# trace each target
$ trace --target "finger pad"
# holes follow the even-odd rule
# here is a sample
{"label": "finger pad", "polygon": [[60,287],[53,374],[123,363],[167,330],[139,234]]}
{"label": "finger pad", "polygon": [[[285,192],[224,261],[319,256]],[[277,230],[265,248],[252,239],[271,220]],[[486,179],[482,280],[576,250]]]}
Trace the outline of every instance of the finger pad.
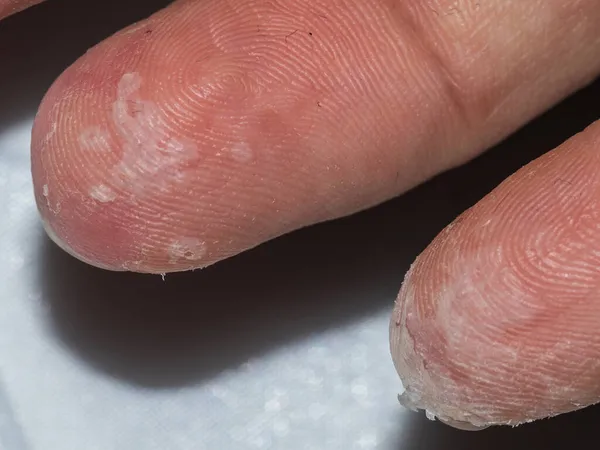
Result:
{"label": "finger pad", "polygon": [[[202,7],[175,6],[125,30],[90,51],[62,75],[49,91],[39,111],[33,133],[32,162],[37,201],[44,220],[63,244],[87,261],[118,269],[157,272],[182,270],[205,266],[285,231],[298,215],[309,221],[312,214],[306,214],[312,183],[303,176],[305,164],[301,154],[281,151],[281,147],[299,147],[298,124],[290,125],[288,114],[301,118],[307,105],[271,94],[265,100],[260,81],[270,74],[255,76],[261,67],[243,51],[241,56],[221,47],[241,48],[239,43],[217,38],[221,36],[249,41],[242,31],[253,25],[226,7],[211,7],[211,21],[222,27],[238,26],[236,33],[197,26]],[[281,184],[295,195],[290,200],[274,195],[273,189]],[[277,99],[288,111],[277,111]],[[307,207],[290,207],[294,200]],[[311,98],[303,93],[294,97]]]}
{"label": "finger pad", "polygon": [[407,401],[437,412],[439,416],[481,424],[496,423],[515,424],[565,412],[596,402],[600,394],[596,379],[599,371],[600,341],[597,330],[600,319],[600,299],[597,287],[600,283],[600,206],[597,201],[600,195],[599,161],[597,157],[599,126],[595,125],[556,150],[523,168],[443,231],[417,260],[405,281],[391,325],[392,352],[399,372],[408,386]]}

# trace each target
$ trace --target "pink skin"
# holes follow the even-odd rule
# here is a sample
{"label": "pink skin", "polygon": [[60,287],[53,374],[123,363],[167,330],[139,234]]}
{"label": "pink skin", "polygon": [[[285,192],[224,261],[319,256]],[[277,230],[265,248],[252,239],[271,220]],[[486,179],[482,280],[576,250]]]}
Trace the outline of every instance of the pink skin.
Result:
{"label": "pink skin", "polygon": [[4,18],[21,11],[29,7],[42,2],[44,0],[0,0],[0,19]]}
{"label": "pink skin", "polygon": [[[207,266],[300,227],[350,214],[396,196],[432,176],[472,158],[600,73],[600,11],[595,0],[496,0],[481,2],[466,0],[349,0],[344,2],[315,0],[179,0],[169,7],[119,33],[90,50],[54,83],[39,109],[32,136],[32,170],[37,204],[48,234],[67,251],[90,264],[107,269],[157,273],[179,271]],[[597,125],[514,176],[440,235],[414,265],[402,289],[391,325],[392,355],[407,389],[402,401],[460,427],[513,424],[576,409],[598,400],[598,327],[597,262]],[[0,0],[0,17],[29,5]]]}
{"label": "pink skin", "polygon": [[[551,2],[554,9],[537,21],[538,26],[564,26],[565,33],[530,48],[526,67],[521,63],[523,48],[505,46],[505,28],[519,24],[523,38],[542,35],[527,19],[530,9],[515,1],[512,10],[503,1],[486,5],[485,15],[477,8],[464,10],[464,17],[443,18],[418,1],[392,4],[379,0],[342,2],[188,0],[179,2],[94,47],[55,82],[41,105],[33,131],[32,160],[38,206],[49,233],[78,258],[107,269],[159,273],[203,267],[300,227],[349,214],[395,196],[443,169],[461,163],[577,87],[589,81],[600,63],[589,64],[590,57],[600,53],[595,37],[600,14],[581,8],[589,2]],[[489,71],[490,62],[499,58],[507,61],[502,71]],[[558,54],[567,62],[551,71]]]}
{"label": "pink skin", "polygon": [[406,277],[390,326],[392,355],[406,390],[401,401],[411,407],[426,410],[442,419],[466,422],[479,426],[498,424],[517,424],[574,410],[596,403],[600,398],[600,268],[600,122],[557,149],[520,170],[442,232],[419,257]]}

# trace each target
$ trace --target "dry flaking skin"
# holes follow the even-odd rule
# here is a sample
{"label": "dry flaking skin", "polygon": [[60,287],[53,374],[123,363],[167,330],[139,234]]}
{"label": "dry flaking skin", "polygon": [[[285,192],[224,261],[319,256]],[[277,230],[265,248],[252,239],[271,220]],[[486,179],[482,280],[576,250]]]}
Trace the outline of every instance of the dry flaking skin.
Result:
{"label": "dry flaking skin", "polygon": [[[500,425],[514,426],[578,410],[597,403],[600,395],[598,382],[600,343],[597,333],[598,313],[598,272],[600,253],[592,249],[598,240],[600,210],[597,200],[600,181],[589,160],[597,157],[597,151],[580,145],[586,142],[586,133],[599,130],[597,124],[566,143],[553,153],[548,154],[517,172],[441,232],[416,260],[405,277],[390,323],[390,342],[393,361],[405,389],[399,401],[410,410],[424,410],[427,416],[461,428]],[[570,173],[574,173],[568,183],[555,183]],[[561,157],[566,157],[570,165],[561,164]]]}
{"label": "dry flaking skin", "polygon": [[[463,285],[473,283],[467,276],[444,288],[441,293],[429,294],[436,298],[435,302],[424,304],[416,300],[414,280],[422,277],[427,256],[418,258],[407,273],[390,322],[390,342],[393,361],[403,386],[403,392],[397,397],[402,406],[415,412],[424,411],[427,419],[438,420],[457,429],[473,431],[501,425],[515,426],[559,414],[559,411],[549,411],[535,406],[523,407],[519,396],[515,396],[514,402],[508,407],[496,404],[495,393],[502,391],[510,395],[514,387],[502,385],[483,374],[478,378],[472,376],[472,366],[486,363],[492,355],[505,350],[501,345],[493,347],[469,337],[465,319],[456,301],[468,289]],[[494,384],[494,388],[489,395],[481,392],[489,390],[489,386]],[[515,351],[513,359],[519,358]],[[444,231],[448,233],[452,225]],[[493,273],[488,279],[494,279]],[[519,415],[519,419],[511,418]],[[464,373],[470,374],[467,378]]]}
{"label": "dry flaking skin", "polygon": [[476,431],[485,429],[492,425],[483,418],[472,412],[462,410],[452,406],[451,399],[445,395],[459,389],[452,380],[445,378],[445,384],[451,383],[455,385],[448,391],[439,391],[432,377],[436,375],[429,372],[427,363],[419,352],[408,325],[415,320],[415,314],[412,309],[414,305],[414,293],[410,281],[415,266],[413,265],[406,276],[390,322],[390,341],[394,364],[402,382],[403,390],[397,397],[402,406],[414,412],[423,411],[429,420],[438,420],[454,428],[466,431]]}
{"label": "dry flaking skin", "polygon": [[425,411],[426,417],[431,420],[439,420],[454,427],[467,430],[479,430],[487,427],[483,420],[466,413],[443,406],[438,400],[427,395],[430,390],[426,387],[434,384],[426,367],[426,363],[417,355],[414,341],[406,325],[408,317],[412,318],[414,313],[410,311],[413,294],[410,279],[414,268],[414,264],[406,275],[390,324],[390,340],[394,363],[403,385],[403,391],[398,396],[399,404],[412,411]]}

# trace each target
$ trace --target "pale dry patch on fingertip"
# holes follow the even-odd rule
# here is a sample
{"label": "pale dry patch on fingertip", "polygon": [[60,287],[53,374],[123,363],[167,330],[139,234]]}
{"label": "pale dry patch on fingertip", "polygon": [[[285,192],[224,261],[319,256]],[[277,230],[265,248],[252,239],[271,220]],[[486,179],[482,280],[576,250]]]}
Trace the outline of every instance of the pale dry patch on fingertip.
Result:
{"label": "pale dry patch on fingertip", "polygon": [[250,145],[244,142],[239,142],[231,147],[230,152],[232,158],[236,161],[242,163],[247,163],[251,162],[254,158],[254,153]]}
{"label": "pale dry patch on fingertip", "polygon": [[42,194],[45,199],[47,208],[51,212],[56,216],[60,213],[61,209],[61,202],[59,201],[54,202],[51,200],[51,196],[50,189],[48,184],[44,184],[42,188]]}
{"label": "pale dry patch on fingertip", "polygon": [[105,153],[111,151],[110,142],[110,137],[108,132],[98,126],[93,126],[88,128],[87,128],[80,134],[78,139],[80,146],[84,149],[97,152]]}
{"label": "pale dry patch on fingertip", "polygon": [[[398,400],[403,407],[414,412],[424,411],[428,420],[439,420],[444,423],[463,430],[479,430],[491,426],[484,419],[469,411],[465,411],[447,400],[462,389],[450,377],[435,371],[436,363],[434,356],[423,353],[431,344],[448,346],[447,350],[452,351],[452,344],[440,342],[425,343],[424,340],[432,339],[435,334],[430,332],[435,328],[448,341],[450,331],[460,331],[459,327],[445,324],[446,319],[450,321],[451,317],[446,317],[450,312],[450,300],[446,299],[447,304],[431,318],[423,319],[419,314],[416,304],[414,278],[418,270],[415,262],[407,273],[390,322],[390,341],[393,360],[404,390],[398,395]],[[456,332],[452,335],[456,339]]]}
{"label": "pale dry patch on fingertip", "polygon": [[394,363],[402,384],[402,391],[398,396],[398,400],[402,406],[409,410],[416,412],[423,408],[421,396],[419,393],[422,387],[416,385],[422,383],[427,374],[421,372],[421,365],[416,361],[415,346],[406,326],[407,317],[413,313],[408,311],[413,302],[414,292],[413,286],[411,282],[415,267],[414,263],[407,272],[399,295],[394,310],[390,324],[390,338],[391,350]]}
{"label": "pale dry patch on fingertip", "polygon": [[[522,377],[534,367],[511,369],[516,362],[524,361],[526,349],[515,345],[514,340],[501,338],[501,330],[510,329],[534,321],[539,314],[540,307],[523,282],[521,265],[517,264],[508,248],[495,245],[481,246],[478,252],[465,257],[464,252],[443,260],[444,270],[452,275],[435,284],[431,277],[440,277],[445,272],[434,272],[428,269],[440,263],[434,250],[409,271],[400,293],[391,323],[390,337],[393,359],[405,389],[399,398],[401,404],[412,411],[424,411],[429,419],[436,419],[460,430],[476,430],[503,425],[514,426],[559,413],[543,405],[528,404],[521,397],[519,386],[511,385],[511,377]],[[549,354],[541,354],[535,358],[540,367],[548,367],[547,361],[557,360],[557,354],[568,354],[570,346],[560,342]],[[548,376],[546,398],[564,398],[564,391],[556,392],[556,379]],[[515,395],[513,402],[500,400],[498,389],[504,382],[507,395]],[[496,388],[477,388],[477,382],[496,383]],[[544,382],[543,374],[537,373],[534,378]],[[512,299],[509,307],[497,308],[506,305],[506,299]],[[507,402],[512,412],[506,414]],[[492,363],[497,370],[489,369]]]}
{"label": "pale dry patch on fingertip", "polygon": [[153,189],[166,191],[172,183],[179,183],[185,180],[185,167],[199,158],[199,150],[195,143],[175,137],[165,121],[164,112],[158,104],[141,96],[139,91],[144,81],[138,72],[124,73],[117,86],[117,97],[113,104],[112,119],[117,131],[117,136],[121,142],[122,153],[120,160],[113,168],[113,182],[124,190],[139,196],[147,195]]}
{"label": "pale dry patch on fingertip", "polygon": [[133,261],[126,262],[128,261],[121,263],[121,267],[123,271],[136,272],[141,272],[144,264],[144,260],[133,260]]}
{"label": "pale dry patch on fingertip", "polygon": [[97,201],[101,203],[106,203],[114,201],[117,197],[115,191],[108,186],[103,184],[99,184],[91,187],[89,191],[90,197]]}
{"label": "pale dry patch on fingertip", "polygon": [[[448,419],[438,419],[444,424],[456,429],[463,431],[481,431],[491,427],[491,425],[482,425],[480,426],[472,424],[468,422],[465,422]],[[432,419],[435,420],[435,417]]]}
{"label": "pale dry patch on fingertip", "polygon": [[57,129],[58,127],[57,122],[53,121],[51,125],[49,130],[44,137],[42,143],[41,150],[44,150],[48,144],[54,137],[56,135]]}
{"label": "pale dry patch on fingertip", "polygon": [[184,237],[171,242],[167,250],[170,264],[177,264],[183,262],[196,264],[201,262],[207,253],[207,248],[206,243],[196,238]]}
{"label": "pale dry patch on fingertip", "polygon": [[124,74],[123,74],[121,78],[118,83],[117,90],[119,99],[124,100],[139,90],[141,86],[142,82],[142,78],[140,74],[136,72],[129,72]]}

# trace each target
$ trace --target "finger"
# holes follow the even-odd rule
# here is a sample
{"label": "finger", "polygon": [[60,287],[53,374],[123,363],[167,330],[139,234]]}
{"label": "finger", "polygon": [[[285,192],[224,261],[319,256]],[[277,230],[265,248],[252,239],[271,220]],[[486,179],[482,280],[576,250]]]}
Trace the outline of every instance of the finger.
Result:
{"label": "finger", "polygon": [[168,272],[206,266],[300,227],[349,214],[395,196],[436,173],[467,160],[595,76],[600,68],[600,11],[595,0],[565,1],[498,0],[480,3],[440,1],[429,4],[418,1],[355,0],[346,2],[296,1],[181,1],[95,47],[64,73],[51,88],[39,110],[32,138],[32,164],[37,202],[49,234],[67,250],[94,265],[115,270]]}
{"label": "finger", "polygon": [[21,11],[29,7],[42,2],[44,0],[0,0],[0,19],[2,19],[16,13]]}
{"label": "finger", "polygon": [[481,426],[496,424],[514,425],[582,408],[600,401],[600,121],[555,150],[517,172],[440,234],[416,261],[406,277],[391,323],[391,347],[394,360],[406,390],[401,399],[409,407],[422,409],[451,423],[469,423]]}

